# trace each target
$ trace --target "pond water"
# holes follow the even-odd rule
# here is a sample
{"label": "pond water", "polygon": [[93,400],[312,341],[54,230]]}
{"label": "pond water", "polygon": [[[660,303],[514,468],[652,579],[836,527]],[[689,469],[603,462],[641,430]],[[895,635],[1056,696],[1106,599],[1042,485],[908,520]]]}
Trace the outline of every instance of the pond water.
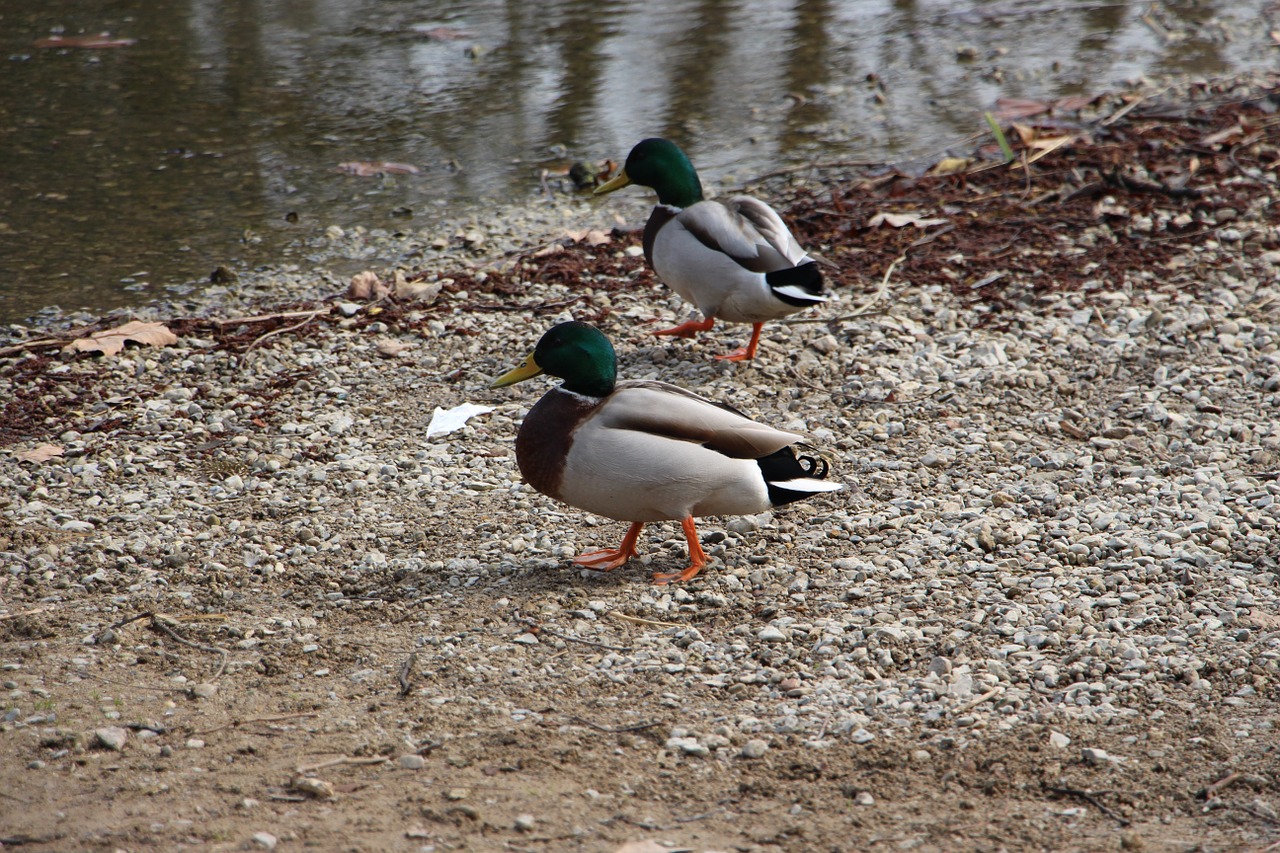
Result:
{"label": "pond water", "polygon": [[[1000,98],[1045,98],[1105,91],[1140,77],[1188,73],[1208,76],[1275,63],[1276,8],[1270,0],[1170,2],[835,0],[501,0],[191,0],[159,4],[137,0],[0,0],[0,322],[11,322],[53,305],[99,311],[140,304],[207,281],[211,269],[286,262],[299,252],[289,244],[330,225],[412,229],[460,217],[484,204],[540,201],[540,173],[579,160],[623,159],[633,142],[648,135],[666,135],[683,144],[707,179],[745,179],[779,167],[832,159],[898,161],[935,152],[983,128],[982,114]],[[416,166],[418,173],[362,178],[339,170],[339,163],[388,161]],[[83,40],[106,32],[106,44]]]}

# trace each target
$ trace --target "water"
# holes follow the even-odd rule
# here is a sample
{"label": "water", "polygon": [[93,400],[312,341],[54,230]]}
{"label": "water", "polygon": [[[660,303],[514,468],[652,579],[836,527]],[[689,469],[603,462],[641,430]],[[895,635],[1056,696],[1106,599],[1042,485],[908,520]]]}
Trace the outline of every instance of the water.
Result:
{"label": "water", "polygon": [[[981,115],[1000,97],[1043,98],[1104,91],[1139,77],[1179,73],[1215,75],[1276,62],[1267,33],[1278,26],[1268,0],[1224,2],[911,2],[907,0],[702,0],[479,0],[436,2],[369,0],[196,0],[159,4],[133,0],[0,0],[0,322],[14,321],[50,305],[99,311],[139,304],[200,284],[214,268],[287,262],[300,251],[290,244],[332,224],[391,228],[424,227],[495,201],[540,203],[540,171],[581,160],[621,159],[639,137],[664,134],[682,143],[709,180],[744,179],[782,166],[835,159],[897,161],[932,152],[983,128]],[[36,48],[39,38],[103,33],[137,42],[114,50]],[[338,163],[387,160],[414,165],[421,173],[362,179],[339,171]]]}

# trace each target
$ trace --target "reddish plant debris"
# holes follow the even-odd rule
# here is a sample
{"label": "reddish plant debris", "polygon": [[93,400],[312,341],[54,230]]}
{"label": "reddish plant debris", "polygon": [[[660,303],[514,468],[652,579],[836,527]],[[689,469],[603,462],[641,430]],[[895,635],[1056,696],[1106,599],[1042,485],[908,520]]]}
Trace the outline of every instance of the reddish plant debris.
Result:
{"label": "reddish plant debris", "polygon": [[[1280,106],[1270,93],[1258,100],[1133,109],[1115,119],[1072,126],[1072,140],[1034,162],[990,165],[944,175],[915,174],[897,168],[822,169],[824,180],[768,193],[789,203],[784,215],[802,243],[837,265],[826,272],[832,287],[849,292],[873,294],[892,265],[895,279],[917,287],[942,285],[980,310],[979,323],[999,326],[1001,314],[1016,298],[1067,291],[1088,294],[1122,287],[1172,290],[1197,286],[1203,271],[1177,267],[1189,247],[1215,238],[1240,215],[1275,193],[1280,167]],[[522,312],[534,316],[554,315],[570,306],[581,319],[599,322],[610,312],[596,303],[596,293],[662,288],[642,258],[623,251],[640,244],[641,230],[615,230],[609,242],[594,246],[567,235],[552,253],[537,245],[494,269],[408,272],[405,282],[423,282],[439,276],[443,292],[469,297],[425,304],[389,294],[347,319],[315,302],[271,306],[272,312],[238,322],[209,318],[180,318],[166,322],[175,335],[213,340],[215,348],[237,353],[313,336],[332,323],[360,329],[379,322],[398,334],[423,329],[430,320],[443,320],[452,334],[475,334],[447,318],[456,313]],[[0,363],[0,371],[18,391],[0,410],[0,445],[46,439],[70,428],[89,433],[120,425],[82,415],[98,401],[91,374],[49,374],[50,357],[27,357]],[[565,285],[571,296],[551,302],[528,299],[528,282]],[[873,227],[878,213],[943,221],[926,227]],[[259,395],[267,405],[253,415],[265,424],[272,400],[302,377],[289,375]],[[1017,154],[1029,161],[1036,154],[1034,134],[1011,135]],[[1274,236],[1253,236],[1240,249],[1254,254],[1277,248]],[[1209,253],[1198,264],[1231,263],[1222,253]],[[68,340],[43,339],[39,345],[64,345]],[[6,357],[24,349],[17,345],[0,352]],[[995,148],[986,155],[989,164],[999,160]],[[74,334],[110,327],[107,321]]]}

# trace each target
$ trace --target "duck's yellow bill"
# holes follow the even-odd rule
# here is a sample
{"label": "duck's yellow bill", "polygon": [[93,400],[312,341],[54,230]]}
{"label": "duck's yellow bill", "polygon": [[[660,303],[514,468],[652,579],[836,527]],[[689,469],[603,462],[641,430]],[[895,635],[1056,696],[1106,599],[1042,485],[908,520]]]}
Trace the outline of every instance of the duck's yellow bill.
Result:
{"label": "duck's yellow bill", "polygon": [[491,388],[505,387],[542,374],[543,370],[537,363],[532,352],[524,358],[520,365],[497,378],[491,384]]}
{"label": "duck's yellow bill", "polygon": [[624,169],[604,184],[598,187],[593,191],[593,195],[599,195],[608,193],[630,185],[631,181]]}

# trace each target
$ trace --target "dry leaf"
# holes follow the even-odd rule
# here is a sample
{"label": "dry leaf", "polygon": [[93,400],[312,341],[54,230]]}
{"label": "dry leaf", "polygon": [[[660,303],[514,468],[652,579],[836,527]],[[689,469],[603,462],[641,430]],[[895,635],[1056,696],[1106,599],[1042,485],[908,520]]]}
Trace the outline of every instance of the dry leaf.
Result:
{"label": "dry leaf", "polygon": [[533,258],[543,258],[558,254],[564,251],[564,246],[557,242],[548,245],[538,249],[532,255]]}
{"label": "dry leaf", "polygon": [[1201,145],[1208,147],[1216,146],[1235,136],[1244,134],[1244,129],[1239,123],[1233,126],[1206,136],[1200,142]]}
{"label": "dry leaf", "polygon": [[948,157],[941,160],[928,170],[928,174],[936,176],[951,174],[965,170],[974,162],[970,158]]}
{"label": "dry leaf", "polygon": [[434,302],[439,295],[443,285],[449,280],[424,281],[420,279],[409,280],[401,270],[395,270],[393,292],[397,298],[420,302],[428,304]]}
{"label": "dry leaf", "polygon": [[74,340],[62,351],[67,352],[100,352],[106,355],[115,355],[124,349],[126,343],[130,342],[150,346],[165,346],[177,343],[178,339],[166,326],[160,323],[149,323],[138,321],[132,321],[116,328],[94,333],[88,337]]}
{"label": "dry leaf", "polygon": [[40,463],[53,458],[62,457],[64,453],[64,449],[59,446],[45,443],[28,450],[18,452],[14,454],[15,458],[21,461]]}
{"label": "dry leaf", "polygon": [[371,271],[363,271],[354,275],[351,280],[348,291],[351,298],[366,301],[383,298],[389,291],[387,285],[383,284],[377,274]]}
{"label": "dry leaf", "polygon": [[576,243],[584,243],[589,246],[594,246],[606,244],[611,242],[611,237],[604,231],[597,229],[590,229],[572,230],[566,231],[566,237]]}
{"label": "dry leaf", "polygon": [[402,342],[387,338],[383,338],[376,341],[376,347],[379,354],[388,357],[395,357],[402,354],[411,348],[411,345]]}
{"label": "dry leaf", "polygon": [[881,212],[872,217],[868,222],[868,227],[874,228],[886,224],[894,228],[901,228],[909,225],[922,229],[935,225],[945,224],[949,221],[944,218],[925,218],[923,214],[918,213],[898,214]]}
{"label": "dry leaf", "polygon": [[410,164],[404,164],[385,161],[352,161],[338,164],[339,170],[360,177],[373,177],[391,174],[419,174],[421,169]]}

